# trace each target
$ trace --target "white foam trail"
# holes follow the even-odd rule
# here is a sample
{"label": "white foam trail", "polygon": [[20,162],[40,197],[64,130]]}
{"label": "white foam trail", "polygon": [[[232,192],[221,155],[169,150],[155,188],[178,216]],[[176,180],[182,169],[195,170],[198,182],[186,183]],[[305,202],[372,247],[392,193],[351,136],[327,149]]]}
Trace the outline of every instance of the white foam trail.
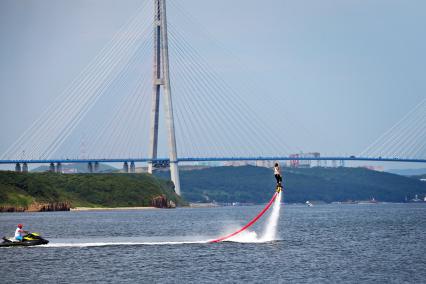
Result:
{"label": "white foam trail", "polygon": [[207,241],[183,241],[179,242],[177,241],[171,241],[169,242],[165,241],[163,242],[97,242],[89,243],[91,242],[85,243],[53,243],[45,245],[37,246],[40,247],[52,248],[71,247],[93,247],[114,246],[123,246],[146,245],[171,245],[194,244],[204,244],[209,242]]}
{"label": "white foam trail", "polygon": [[266,223],[266,227],[263,235],[260,240],[263,242],[267,242],[276,240],[279,216],[281,204],[282,194],[282,192],[280,192],[274,202],[271,215],[269,217]]}
{"label": "white foam trail", "polygon": [[83,247],[94,247],[117,246],[128,246],[145,245],[149,246],[172,245],[195,244],[201,244],[208,243],[209,237],[205,236],[179,236],[167,237],[163,236],[161,237],[109,237],[104,238],[96,237],[80,239],[51,239],[50,243],[46,245],[36,246],[39,247],[51,248],[72,247],[80,248]]}

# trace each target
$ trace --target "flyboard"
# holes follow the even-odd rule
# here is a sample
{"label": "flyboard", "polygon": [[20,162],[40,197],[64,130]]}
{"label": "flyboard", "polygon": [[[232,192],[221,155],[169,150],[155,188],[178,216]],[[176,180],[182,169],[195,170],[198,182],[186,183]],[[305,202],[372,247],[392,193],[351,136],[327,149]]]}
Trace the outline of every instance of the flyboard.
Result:
{"label": "flyboard", "polygon": [[226,240],[244,231],[250,227],[259,220],[272,205],[278,196],[282,191],[282,186],[278,185],[276,191],[271,199],[268,203],[259,214],[250,221],[244,226],[238,230],[228,235],[209,241],[209,243],[218,243]]}

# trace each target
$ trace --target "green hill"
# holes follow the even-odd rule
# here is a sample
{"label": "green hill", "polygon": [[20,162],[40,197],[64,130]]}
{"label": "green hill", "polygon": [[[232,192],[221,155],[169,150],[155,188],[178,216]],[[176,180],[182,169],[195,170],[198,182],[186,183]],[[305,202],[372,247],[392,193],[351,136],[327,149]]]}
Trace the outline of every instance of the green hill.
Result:
{"label": "green hill", "polygon": [[[357,200],[368,200],[373,197],[377,200],[391,202],[403,202],[406,198],[411,199],[416,194],[423,197],[426,193],[426,183],[415,179],[388,173],[374,171],[363,168],[283,168],[284,186],[286,194],[285,202],[304,202],[308,200],[314,200],[327,202]],[[182,195],[187,201],[196,202],[238,202],[261,203],[268,201],[275,187],[275,180],[271,169],[250,166],[242,167],[217,167],[199,170],[187,171],[181,171],[181,179]],[[167,177],[167,173],[157,173],[163,177]]]}
{"label": "green hill", "polygon": [[5,207],[9,206],[22,207],[27,207],[34,203],[53,204],[64,202],[69,204],[73,207],[115,207],[138,206],[151,206],[153,198],[164,195],[169,199],[180,205],[184,204],[183,200],[175,194],[172,183],[164,180],[159,179],[147,174],[68,174],[44,173],[19,173],[8,171],[0,171],[0,206]]}
{"label": "green hill", "polygon": [[[0,171],[0,208],[15,207],[28,208],[35,204],[57,204],[66,203],[73,207],[108,207],[151,206],[153,199],[163,195],[179,205],[185,205],[184,201],[174,193],[173,184],[166,180],[170,177],[168,172],[160,172],[156,173],[160,178],[146,174],[121,174],[117,173],[103,174],[73,174],[39,173],[21,173]],[[313,200],[326,202],[356,200],[368,200],[374,197],[377,201],[401,202],[412,199],[416,194],[422,198],[426,193],[426,183],[416,179],[383,172],[378,172],[362,168],[311,168],[303,169],[283,168],[285,195],[286,202],[303,202],[307,200]],[[251,166],[242,167],[217,167],[185,171],[181,171],[182,195],[187,201],[196,202],[232,202],[263,203],[269,200],[275,188],[275,181],[271,169]]]}

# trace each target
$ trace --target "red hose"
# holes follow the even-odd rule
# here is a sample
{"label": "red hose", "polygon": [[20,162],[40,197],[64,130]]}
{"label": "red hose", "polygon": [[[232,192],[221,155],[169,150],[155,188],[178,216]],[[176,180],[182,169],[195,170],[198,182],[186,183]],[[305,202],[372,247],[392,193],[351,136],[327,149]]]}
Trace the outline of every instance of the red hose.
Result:
{"label": "red hose", "polygon": [[211,241],[208,242],[210,243],[216,243],[221,242],[234,236],[245,230],[254,224],[271,206],[275,200],[279,193],[277,192],[275,192],[275,193],[269,202],[265,207],[259,214],[243,227],[240,229],[231,234],[228,235]]}

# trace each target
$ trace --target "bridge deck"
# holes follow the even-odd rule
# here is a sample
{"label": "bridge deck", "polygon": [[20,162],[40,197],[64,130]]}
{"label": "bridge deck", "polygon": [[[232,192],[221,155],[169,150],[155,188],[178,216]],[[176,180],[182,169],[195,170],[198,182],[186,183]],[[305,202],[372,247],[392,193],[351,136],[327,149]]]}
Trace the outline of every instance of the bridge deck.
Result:
{"label": "bridge deck", "polygon": [[[357,157],[353,156],[347,157],[335,157],[331,156],[327,157],[295,157],[278,156],[274,157],[193,157],[191,158],[187,157],[179,158],[177,162],[204,162],[247,161],[279,161],[296,160],[303,161],[301,160],[318,161],[363,161],[386,162],[397,162],[420,163],[426,163],[426,159],[401,158],[369,157]],[[129,158],[97,159],[57,159],[35,160],[18,159],[14,160],[0,160],[0,164],[14,164],[18,163],[37,164],[60,163],[87,163],[91,162],[110,163],[133,162],[155,162],[170,161],[166,158],[152,160],[148,158]]]}

